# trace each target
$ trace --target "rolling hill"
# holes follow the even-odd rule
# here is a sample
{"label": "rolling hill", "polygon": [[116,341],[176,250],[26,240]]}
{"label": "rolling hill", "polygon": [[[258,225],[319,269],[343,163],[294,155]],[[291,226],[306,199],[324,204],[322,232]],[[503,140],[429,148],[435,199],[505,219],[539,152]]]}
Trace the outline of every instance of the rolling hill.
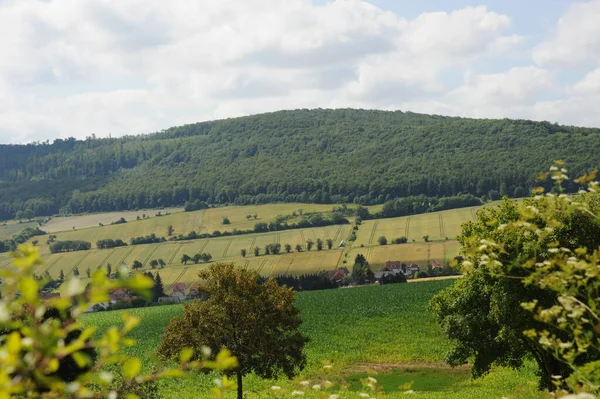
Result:
{"label": "rolling hill", "polygon": [[280,202],[381,204],[392,199],[420,195],[430,198],[448,197],[467,193],[478,197],[523,196],[536,184],[535,177],[556,159],[565,159],[573,176],[600,166],[600,129],[582,128],[522,120],[482,120],[436,116],[413,113],[347,109],[331,110],[316,109],[287,111],[174,127],[154,134],[116,138],[60,139],[50,142],[21,145],[0,145],[0,219],[11,219],[17,211],[30,208],[38,215],[65,213],[98,212],[179,206],[196,199],[210,204],[248,205]]}

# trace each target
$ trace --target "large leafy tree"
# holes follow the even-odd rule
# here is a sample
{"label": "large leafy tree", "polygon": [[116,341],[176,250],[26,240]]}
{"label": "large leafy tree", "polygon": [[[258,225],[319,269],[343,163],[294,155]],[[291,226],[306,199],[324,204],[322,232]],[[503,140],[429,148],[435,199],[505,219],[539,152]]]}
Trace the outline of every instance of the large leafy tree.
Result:
{"label": "large leafy tree", "polygon": [[166,330],[158,349],[159,355],[169,358],[177,357],[180,351],[186,347],[197,349],[207,346],[215,353],[221,348],[226,347],[237,357],[239,366],[235,370],[238,386],[238,398],[242,399],[242,377],[251,372],[265,378],[272,378],[282,372],[290,378],[305,366],[306,358],[303,349],[308,340],[298,329],[302,322],[299,316],[299,310],[294,306],[295,292],[290,288],[280,286],[272,279],[262,282],[258,273],[244,268],[238,268],[232,263],[226,264],[218,263],[199,273],[199,277],[206,282],[202,290],[208,295],[207,301],[195,301],[185,305],[183,315],[172,320]]}
{"label": "large leafy tree", "polygon": [[[485,208],[478,212],[476,221],[465,224],[459,240],[462,245],[463,265],[466,271],[464,278],[435,296],[430,304],[447,336],[453,341],[453,347],[447,356],[447,361],[454,366],[472,361],[472,374],[477,377],[486,373],[494,365],[520,367],[526,357],[531,357],[538,363],[540,375],[540,386],[554,389],[553,376],[568,376],[573,368],[554,355],[541,340],[531,339],[524,331],[546,331],[568,342],[570,334],[558,328],[548,325],[538,317],[522,308],[522,303],[533,303],[542,308],[550,308],[556,304],[560,293],[540,284],[531,284],[531,277],[539,266],[551,258],[558,248],[573,252],[578,248],[587,248],[591,251],[600,246],[600,225],[596,219],[581,212],[574,213],[559,205],[559,201],[539,201],[527,198],[522,204],[505,199],[499,207]],[[494,247],[493,257],[485,252]],[[579,361],[586,361],[583,356]]]}

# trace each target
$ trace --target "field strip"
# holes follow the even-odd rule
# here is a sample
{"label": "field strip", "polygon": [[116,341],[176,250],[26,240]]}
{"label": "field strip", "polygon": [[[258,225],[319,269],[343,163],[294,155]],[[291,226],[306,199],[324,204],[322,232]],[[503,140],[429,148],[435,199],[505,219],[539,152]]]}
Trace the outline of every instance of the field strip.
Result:
{"label": "field strip", "polygon": [[338,242],[339,237],[344,226],[340,225],[337,230],[333,238],[333,241],[334,243]]}
{"label": "field strip", "polygon": [[44,271],[43,274],[44,274],[50,270],[54,265],[58,263],[58,261],[64,257],[64,254],[62,254],[58,256],[56,260],[49,265]]}
{"label": "field strip", "polygon": [[290,261],[284,275],[288,275],[290,267],[291,267],[294,262],[295,257],[292,257],[291,262]]}
{"label": "field strip", "polygon": [[180,274],[178,276],[171,285],[170,284],[169,290],[172,290],[175,284],[177,284],[179,281],[187,271],[190,268],[188,267],[184,267]]}
{"label": "field strip", "polygon": [[108,253],[108,255],[104,258],[103,259],[99,265],[100,266],[102,266],[107,259],[116,251],[116,248],[111,249],[113,250],[107,251]]}
{"label": "field strip", "polygon": [[69,270],[65,276],[66,277],[71,277],[69,276],[73,273],[74,269],[79,267],[86,258],[90,255],[91,251],[88,250],[86,254],[73,266],[70,271]]}
{"label": "field strip", "polygon": [[264,259],[261,263],[257,271],[260,275],[260,272],[263,268],[267,261],[267,259]]}
{"label": "field strip", "polygon": [[370,235],[369,242],[370,243],[372,243],[373,242],[376,230],[379,221],[376,221],[373,225],[373,227]]}
{"label": "field strip", "polygon": [[181,244],[178,244],[176,249],[175,249],[173,253],[169,259],[168,263],[169,265],[173,263],[175,257],[179,251],[181,247]]}
{"label": "field strip", "polygon": [[210,240],[206,240],[204,244],[199,250],[199,251],[197,252],[201,254],[208,244]]}
{"label": "field strip", "polygon": [[407,217],[406,221],[405,230],[405,236],[408,240],[409,236],[410,221],[410,217]]}
{"label": "field strip", "polygon": [[303,248],[306,244],[306,243],[304,235],[304,231],[302,230],[300,231],[301,235],[301,240]]}
{"label": "field strip", "polygon": [[276,243],[281,243],[281,233],[277,233],[276,238]]}
{"label": "field strip", "polygon": [[124,262],[127,257],[132,253],[135,248],[136,247],[132,246],[131,247],[121,259],[116,266],[117,266],[118,269]]}
{"label": "field strip", "polygon": [[158,248],[162,246],[162,244],[157,244],[159,245],[155,245],[155,247],[148,255],[143,262],[144,267],[150,259],[153,254],[158,250]]}
{"label": "field strip", "polygon": [[439,223],[440,235],[443,240],[445,237],[444,231],[444,227],[442,213],[440,213],[439,216]]}
{"label": "field strip", "polygon": [[475,221],[476,219],[476,212],[475,208],[471,208],[471,210],[472,220]]}
{"label": "field strip", "polygon": [[226,245],[223,252],[223,258],[225,258],[227,257],[227,253],[233,241],[233,239],[231,239]]}
{"label": "field strip", "polygon": [[248,252],[252,252],[256,242],[256,236],[254,236],[250,245],[249,248]]}
{"label": "field strip", "polygon": [[371,247],[369,247],[366,252],[365,255],[365,259],[369,262],[370,259],[372,254],[373,248]]}
{"label": "field strip", "polygon": [[336,268],[340,268],[341,267],[340,265],[342,261],[344,253],[344,250],[342,250],[341,252],[340,250],[340,255],[337,262],[336,263]]}
{"label": "field strip", "polygon": [[249,264],[250,261],[248,260],[246,260],[243,266],[244,268],[248,268]]}
{"label": "field strip", "polygon": [[196,221],[195,219],[193,230],[197,230],[199,233],[202,226],[203,219],[205,211],[206,210],[201,210],[197,216],[196,217]]}

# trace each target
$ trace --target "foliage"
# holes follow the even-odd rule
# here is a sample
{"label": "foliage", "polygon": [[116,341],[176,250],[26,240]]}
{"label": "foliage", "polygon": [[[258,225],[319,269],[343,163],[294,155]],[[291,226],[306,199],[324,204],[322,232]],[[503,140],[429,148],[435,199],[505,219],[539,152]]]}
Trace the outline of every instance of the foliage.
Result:
{"label": "foliage", "polygon": [[[90,285],[86,288],[78,278],[69,280],[67,288],[61,297],[44,300],[37,294],[42,282],[32,278],[33,269],[41,263],[36,247],[22,245],[13,253],[14,267],[0,271],[5,287],[4,296],[0,301],[0,391],[0,397],[63,398],[89,398],[98,397],[139,398],[135,394],[140,387],[163,378],[181,376],[189,369],[208,368],[222,370],[234,367],[236,360],[224,351],[216,363],[202,360],[189,362],[192,353],[188,350],[182,353],[178,367],[147,373],[142,372],[142,362],[139,357],[124,354],[123,349],[135,345],[129,334],[140,322],[138,318],[123,313],[122,327],[111,326],[100,336],[94,337],[95,327],[84,327],[78,319],[86,309],[100,302],[107,301],[109,291],[119,288],[131,290],[147,296],[153,282],[140,274],[118,280],[108,280],[101,270],[93,274]],[[118,373],[120,382],[115,377]]]}
{"label": "foliage", "polygon": [[374,274],[371,269],[369,264],[364,255],[358,254],[355,258],[354,263],[351,274],[353,282],[357,284],[364,284],[370,282],[374,280]]}
{"label": "foliage", "polygon": [[[537,195],[518,204],[506,200],[497,208],[489,208],[479,211],[476,223],[466,223],[459,239],[463,247],[465,277],[451,288],[437,295],[431,303],[446,334],[455,340],[455,346],[447,359],[453,364],[463,364],[469,357],[474,356],[473,371],[476,376],[486,372],[492,364],[502,364],[514,367],[521,366],[525,354],[531,354],[539,365],[542,386],[553,388],[566,379],[570,390],[598,391],[599,378],[593,371],[600,358],[597,324],[598,318],[597,273],[600,242],[600,224],[597,216],[600,204],[595,183],[590,183],[590,192],[584,192],[572,197],[561,194],[562,186],[558,185],[557,194]],[[565,170],[560,164],[551,168],[552,179],[561,183],[567,179]],[[520,305],[531,312],[514,312]],[[593,177],[588,176],[577,182],[586,182]]]}
{"label": "foliage", "polygon": [[24,243],[31,238],[35,236],[45,235],[47,233],[38,227],[27,227],[12,237],[12,239],[2,241],[0,239],[0,253],[10,251],[14,251],[18,245]]}
{"label": "foliage", "polygon": [[326,272],[319,272],[321,273],[304,274],[296,276],[290,275],[279,275],[274,277],[278,284],[290,287],[297,291],[308,291],[326,289],[337,288],[338,286],[336,282],[331,280]]}
{"label": "foliage", "polygon": [[[522,120],[481,120],[424,115],[412,113],[341,109],[337,110],[294,110],[174,127],[153,135],[116,138],[58,139],[51,143],[0,146],[0,218],[12,217],[16,211],[30,208],[38,215],[56,214],[62,209],[71,212],[153,208],[199,201],[215,204],[234,203],[239,205],[280,202],[350,203],[374,204],[391,199],[423,194],[433,198],[467,193],[480,197],[494,190],[511,194],[521,194],[534,186],[538,165],[562,158],[571,163],[579,174],[597,163],[595,148],[600,147],[598,130]],[[292,184],[288,176],[296,176]]]}
{"label": "foliage", "polygon": [[130,240],[132,246],[133,245],[148,244],[152,243],[156,243],[165,242],[166,241],[164,237],[158,237],[153,233],[151,234],[146,236],[142,236],[133,238]]}
{"label": "foliage", "polygon": [[85,250],[89,250],[91,247],[91,243],[86,241],[76,240],[68,240],[64,241],[56,241],[51,244],[49,248],[51,253],[67,252]]}
{"label": "foliage", "polygon": [[386,237],[384,236],[380,236],[378,239],[378,244],[381,245],[387,245],[388,241]]}
{"label": "foliage", "polygon": [[238,268],[233,264],[215,264],[198,274],[201,280],[206,280],[203,291],[209,298],[205,301],[197,301],[184,305],[184,315],[172,320],[167,328],[157,351],[161,356],[173,358],[185,347],[197,349],[206,346],[214,350],[224,347],[229,348],[237,359],[239,366],[235,369],[238,385],[238,398],[242,399],[242,376],[252,372],[264,378],[272,378],[282,372],[290,378],[305,366],[306,358],[303,349],[308,339],[297,330],[302,322],[299,316],[299,310],[294,306],[295,294],[293,289],[281,287],[272,279],[260,285],[258,273],[244,268]]}
{"label": "foliage", "polygon": [[96,247],[99,249],[104,249],[118,247],[122,246],[126,246],[127,244],[120,239],[112,240],[114,239],[101,239],[96,242]]}
{"label": "foliage", "polygon": [[408,242],[408,238],[404,236],[402,237],[394,238],[392,241],[393,244],[403,244]]}

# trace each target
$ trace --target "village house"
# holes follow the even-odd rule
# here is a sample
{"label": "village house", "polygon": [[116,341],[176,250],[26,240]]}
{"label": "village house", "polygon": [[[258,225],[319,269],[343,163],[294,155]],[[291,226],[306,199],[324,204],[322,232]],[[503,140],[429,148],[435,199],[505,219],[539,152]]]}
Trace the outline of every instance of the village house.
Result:
{"label": "village house", "polygon": [[343,267],[335,270],[329,271],[328,272],[328,276],[331,281],[339,282],[340,281],[345,277],[349,275],[350,274],[349,270],[345,267]]}
{"label": "village house", "polygon": [[421,271],[420,267],[417,265],[413,263],[414,264],[409,264],[406,268],[406,273],[404,273],[408,276],[411,276]]}
{"label": "village house", "polygon": [[406,264],[404,268],[402,266],[402,262],[400,261],[387,261],[384,266],[383,271],[399,271],[405,274],[405,270]]}
{"label": "village house", "polygon": [[184,283],[177,283],[173,285],[173,291],[171,295],[172,298],[177,298],[178,302],[181,302],[185,300],[187,296],[186,296],[185,292],[186,288],[186,284]]}

